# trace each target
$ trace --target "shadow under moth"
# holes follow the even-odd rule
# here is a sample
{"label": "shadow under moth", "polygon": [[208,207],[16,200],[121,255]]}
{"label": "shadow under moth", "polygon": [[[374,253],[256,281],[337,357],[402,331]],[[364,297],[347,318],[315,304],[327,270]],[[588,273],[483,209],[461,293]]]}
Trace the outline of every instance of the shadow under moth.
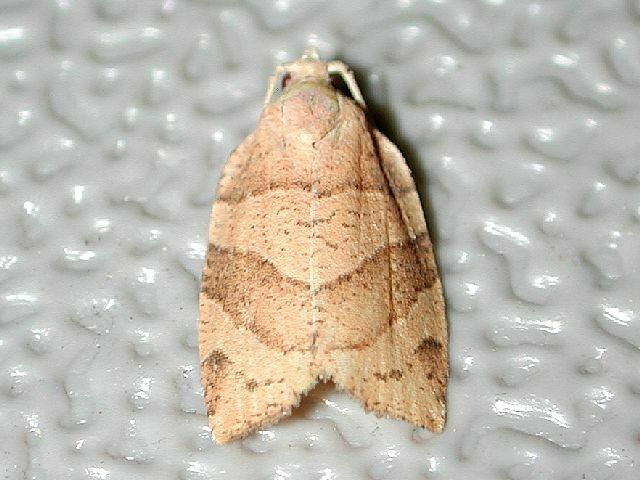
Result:
{"label": "shadow under moth", "polygon": [[[220,179],[210,221],[209,242],[200,295],[199,341],[202,379],[210,424],[216,443],[227,443],[286,416],[319,381],[330,381],[359,400],[369,412],[401,419],[437,432],[442,430],[445,418],[445,396],[448,374],[446,318],[441,286],[421,204],[408,166],[395,145],[369,123],[364,102],[351,71],[341,61],[322,62],[314,50],[307,50],[300,60],[280,66],[270,80],[266,101],[257,128],[231,153]],[[351,92],[353,100],[331,86],[331,75],[340,75]],[[283,77],[280,96],[274,97],[275,84]]]}

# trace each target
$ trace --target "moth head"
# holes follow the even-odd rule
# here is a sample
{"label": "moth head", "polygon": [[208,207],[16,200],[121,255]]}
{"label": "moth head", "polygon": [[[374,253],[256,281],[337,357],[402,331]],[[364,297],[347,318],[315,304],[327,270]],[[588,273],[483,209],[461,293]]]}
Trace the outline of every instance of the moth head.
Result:
{"label": "moth head", "polygon": [[296,83],[318,83],[324,85],[328,85],[330,81],[327,62],[321,60],[316,50],[312,47],[308,47],[304,52],[301,58],[298,60],[284,65],[284,74],[281,80],[281,88],[284,90]]}

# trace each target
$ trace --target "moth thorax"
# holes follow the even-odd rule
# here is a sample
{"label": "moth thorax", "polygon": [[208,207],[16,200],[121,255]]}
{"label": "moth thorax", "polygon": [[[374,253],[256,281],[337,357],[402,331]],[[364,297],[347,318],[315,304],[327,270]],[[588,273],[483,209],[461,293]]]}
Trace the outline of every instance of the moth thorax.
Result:
{"label": "moth thorax", "polygon": [[295,84],[285,91],[280,99],[284,121],[286,125],[286,134],[302,144],[312,144],[323,138],[331,131],[335,129],[340,110],[338,97],[335,90],[326,85],[321,85],[313,81],[304,81]]}

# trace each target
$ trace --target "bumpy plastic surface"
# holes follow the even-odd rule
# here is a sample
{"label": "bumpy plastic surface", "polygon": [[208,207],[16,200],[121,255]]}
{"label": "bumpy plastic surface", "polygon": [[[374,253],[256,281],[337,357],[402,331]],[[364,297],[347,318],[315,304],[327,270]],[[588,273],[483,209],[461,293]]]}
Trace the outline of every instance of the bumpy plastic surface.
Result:
{"label": "bumpy plastic surface", "polygon": [[[640,475],[640,63],[640,1],[634,0],[521,1],[366,1],[64,0],[0,0],[0,477],[11,479],[325,479],[637,479]],[[276,63],[296,59],[308,41],[316,45],[324,58],[340,58],[354,67],[381,129],[399,145],[413,169],[431,221],[449,306],[451,369],[447,426],[440,436],[364,413],[354,400],[325,388],[316,391],[289,420],[223,448],[211,444],[199,380],[196,330],[197,294],[211,203],[218,174],[230,150],[255,126],[267,78]]]}

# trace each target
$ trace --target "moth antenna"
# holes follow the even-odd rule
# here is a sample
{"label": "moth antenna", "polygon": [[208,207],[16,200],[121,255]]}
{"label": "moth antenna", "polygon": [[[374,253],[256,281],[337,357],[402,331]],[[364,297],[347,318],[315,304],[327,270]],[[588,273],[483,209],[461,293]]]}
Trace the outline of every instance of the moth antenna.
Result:
{"label": "moth antenna", "polygon": [[366,111],[367,107],[361,92],[358,86],[354,75],[347,65],[342,62],[337,60],[335,60],[328,62],[327,69],[329,74],[337,74],[343,79],[352,96],[355,101],[362,109]]}

